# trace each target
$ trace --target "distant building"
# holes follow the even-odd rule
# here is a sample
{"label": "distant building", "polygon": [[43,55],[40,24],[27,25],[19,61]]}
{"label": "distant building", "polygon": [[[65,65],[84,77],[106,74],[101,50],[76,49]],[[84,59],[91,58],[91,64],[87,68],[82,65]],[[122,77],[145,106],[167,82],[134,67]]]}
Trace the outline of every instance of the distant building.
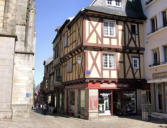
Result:
{"label": "distant building", "polygon": [[52,94],[54,90],[54,82],[53,84],[54,80],[54,71],[53,58],[51,57],[49,58],[45,61],[44,62],[44,75],[43,80],[41,84],[40,95],[41,96],[43,100],[42,100],[41,104],[51,104],[51,97],[53,96]]}
{"label": "distant building", "polygon": [[65,113],[79,117],[90,119],[96,119],[102,116],[111,116],[115,114],[120,115],[124,115],[141,113],[141,96],[142,90],[145,90],[147,85],[144,76],[144,28],[143,24],[146,18],[143,12],[141,2],[140,0],[94,0],[90,6],[83,9],[74,17],[67,19],[62,26],[57,28],[57,34],[53,42],[54,46],[54,89],[50,102],[54,104],[57,112]]}
{"label": "distant building", "polygon": [[144,26],[145,34],[145,77],[150,85],[151,89],[151,99],[148,99],[151,101],[152,107],[152,116],[156,117],[167,118],[167,1],[163,0],[143,0],[143,5],[144,11],[147,17],[147,21],[146,21]]}
{"label": "distant building", "polygon": [[33,96],[34,74],[34,66],[36,37],[35,24],[35,0],[0,0],[0,38],[0,95],[0,119],[6,119],[11,118],[17,116],[28,116],[32,106],[33,102]]}

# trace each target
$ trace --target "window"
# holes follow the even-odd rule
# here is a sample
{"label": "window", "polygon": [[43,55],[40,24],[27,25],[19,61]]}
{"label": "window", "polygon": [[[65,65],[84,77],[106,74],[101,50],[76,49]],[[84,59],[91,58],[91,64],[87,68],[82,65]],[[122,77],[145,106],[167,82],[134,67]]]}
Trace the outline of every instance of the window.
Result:
{"label": "window", "polygon": [[64,34],[64,47],[67,47],[68,46],[67,35],[68,34]]}
{"label": "window", "polygon": [[162,112],[162,101],[163,103],[162,99],[163,101],[162,96],[162,84],[155,84],[155,94],[156,108],[156,112]]}
{"label": "window", "polygon": [[132,58],[132,61],[134,62],[132,62],[134,70],[135,69],[139,69],[139,58],[135,57],[137,58]]}
{"label": "window", "polygon": [[164,52],[165,62],[167,62],[167,46],[164,46]]}
{"label": "window", "polygon": [[85,106],[85,90],[81,90],[80,93],[80,113],[83,114],[84,114]]}
{"label": "window", "polygon": [[62,97],[62,93],[60,93],[60,98],[59,103],[59,107],[62,108],[62,101],[63,103]]}
{"label": "window", "polygon": [[70,105],[75,105],[75,92],[74,91],[70,91]]}
{"label": "window", "polygon": [[106,68],[110,68],[115,69],[116,68],[115,61],[115,55],[113,54],[103,54],[103,67]]}
{"label": "window", "polygon": [[116,34],[116,29],[115,31],[116,27],[115,29],[116,24],[115,21],[111,21],[107,22],[104,22],[104,36],[110,36],[114,37]]}
{"label": "window", "polygon": [[138,34],[137,24],[132,24],[131,27],[131,32],[134,34]]}
{"label": "window", "polygon": [[54,57],[55,59],[59,57],[59,44],[57,44],[54,50]]}
{"label": "window", "polygon": [[162,12],[163,20],[163,25],[164,27],[167,26],[167,10],[166,10]]}
{"label": "window", "polygon": [[72,59],[70,59],[67,63],[67,73],[71,73],[72,71]]}
{"label": "window", "polygon": [[121,0],[107,0],[107,4],[112,6],[121,7]]}
{"label": "window", "polygon": [[154,49],[153,52],[153,65],[159,65],[160,63],[160,58],[159,49],[157,48],[158,49]]}
{"label": "window", "polygon": [[157,17],[156,16],[152,18],[151,21],[151,32],[155,32],[157,29]]}

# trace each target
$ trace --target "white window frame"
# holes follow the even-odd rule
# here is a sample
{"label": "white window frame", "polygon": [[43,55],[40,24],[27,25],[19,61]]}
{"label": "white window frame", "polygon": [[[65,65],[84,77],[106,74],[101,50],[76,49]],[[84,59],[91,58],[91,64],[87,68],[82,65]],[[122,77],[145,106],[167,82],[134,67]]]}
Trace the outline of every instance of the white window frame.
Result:
{"label": "white window frame", "polygon": [[[103,53],[103,68],[106,69],[116,69],[116,55],[112,53]],[[114,64],[113,64],[115,66],[111,67],[110,65],[113,65],[111,64],[110,64],[110,60],[109,62],[110,58],[109,55],[113,55],[114,57]],[[104,55],[107,55],[107,66],[105,68],[104,64],[105,65]]]}
{"label": "white window frame", "polygon": [[[132,60],[133,69],[139,69],[139,58],[135,57],[133,57]],[[137,65],[136,63],[137,66],[135,66],[135,61],[137,61]]]}
{"label": "white window frame", "polygon": [[132,25],[136,26],[135,27],[135,33],[132,34],[136,34],[137,36],[138,32],[138,28],[137,24],[131,24],[131,31],[132,29]]}
{"label": "white window frame", "polygon": [[111,35],[110,31],[110,27],[109,24],[107,30],[108,32],[107,33],[109,34],[105,34],[105,26],[103,26],[103,30],[104,36],[109,37],[115,37],[116,35],[116,21],[114,20],[104,20],[103,24],[108,23],[108,24],[113,23],[114,25],[114,33],[115,34]]}
{"label": "white window frame", "polygon": [[109,6],[122,7],[122,0],[120,1],[120,5],[116,5],[116,0],[111,0],[111,4],[107,1],[109,0],[106,0],[107,5]]}

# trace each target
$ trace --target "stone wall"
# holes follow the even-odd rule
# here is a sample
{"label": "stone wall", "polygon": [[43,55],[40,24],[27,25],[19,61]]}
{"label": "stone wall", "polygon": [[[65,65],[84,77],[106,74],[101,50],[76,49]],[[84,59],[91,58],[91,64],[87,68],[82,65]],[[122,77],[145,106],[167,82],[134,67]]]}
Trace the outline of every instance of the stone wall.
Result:
{"label": "stone wall", "polygon": [[0,119],[9,118],[17,116],[28,116],[32,106],[33,100],[33,96],[34,74],[35,50],[36,39],[35,22],[35,0],[0,0],[0,90],[3,90],[0,94]]}
{"label": "stone wall", "polygon": [[0,119],[3,118],[11,118],[11,111],[12,91],[13,73],[13,64],[14,56],[15,38],[13,37],[0,37],[0,88],[1,92],[0,93]]}

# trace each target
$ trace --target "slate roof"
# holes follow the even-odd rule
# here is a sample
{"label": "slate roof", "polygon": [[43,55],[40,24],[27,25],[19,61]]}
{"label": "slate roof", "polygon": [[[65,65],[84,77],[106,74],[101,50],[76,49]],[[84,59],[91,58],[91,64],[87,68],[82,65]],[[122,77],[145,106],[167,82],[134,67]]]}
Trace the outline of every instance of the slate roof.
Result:
{"label": "slate roof", "polygon": [[45,62],[45,66],[49,64],[53,61],[53,57],[48,58]]}
{"label": "slate roof", "polygon": [[108,14],[111,14],[121,16],[125,16],[130,18],[139,19],[145,20],[146,18],[146,16],[144,15],[142,7],[141,2],[140,0],[127,0],[127,2],[124,9],[120,9],[107,7],[99,6],[89,6],[84,9],[92,11],[100,12]]}

